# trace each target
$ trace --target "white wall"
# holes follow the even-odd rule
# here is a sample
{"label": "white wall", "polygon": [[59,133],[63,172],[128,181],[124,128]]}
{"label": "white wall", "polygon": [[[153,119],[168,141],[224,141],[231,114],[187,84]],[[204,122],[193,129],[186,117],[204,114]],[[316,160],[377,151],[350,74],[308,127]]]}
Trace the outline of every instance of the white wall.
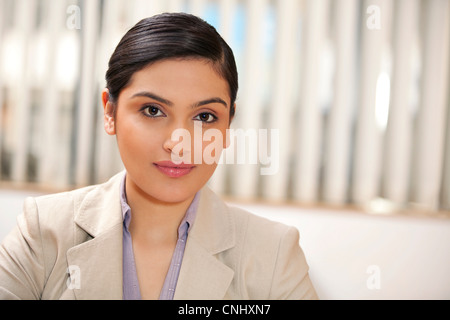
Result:
{"label": "white wall", "polygon": [[[240,207],[267,218],[296,226],[300,232],[300,244],[304,251],[309,265],[311,278],[321,299],[450,299],[450,219],[416,217],[371,215],[348,211],[327,211],[316,209],[303,209],[292,207],[252,205],[241,204]],[[377,289],[377,279],[379,284]]]}

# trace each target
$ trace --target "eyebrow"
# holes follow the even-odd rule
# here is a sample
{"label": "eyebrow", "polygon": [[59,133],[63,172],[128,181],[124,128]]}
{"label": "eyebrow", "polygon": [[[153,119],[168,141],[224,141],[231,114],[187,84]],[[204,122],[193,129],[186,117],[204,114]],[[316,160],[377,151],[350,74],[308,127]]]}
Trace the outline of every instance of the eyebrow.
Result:
{"label": "eyebrow", "polygon": [[[140,97],[147,97],[169,106],[173,106],[174,104],[173,102],[148,91],[142,91],[144,92],[139,92],[133,95],[131,98]],[[222,99],[218,97],[214,97],[197,102],[192,105],[191,108],[197,108],[206,105],[214,103],[218,103],[223,105],[227,108],[228,106],[226,102]]]}
{"label": "eyebrow", "polygon": [[131,99],[137,97],[146,97],[150,98],[167,105],[172,106],[173,106],[173,102],[172,102],[157,95],[150,92],[145,91],[143,92],[139,92],[135,94],[131,97]]}

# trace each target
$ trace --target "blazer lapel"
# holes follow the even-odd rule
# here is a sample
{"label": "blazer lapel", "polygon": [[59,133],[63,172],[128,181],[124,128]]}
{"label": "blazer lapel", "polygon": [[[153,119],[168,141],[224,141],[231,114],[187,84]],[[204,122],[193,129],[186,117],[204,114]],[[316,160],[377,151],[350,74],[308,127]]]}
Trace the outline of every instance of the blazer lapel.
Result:
{"label": "blazer lapel", "polygon": [[80,205],[79,209],[75,216],[75,223],[93,238],[71,248],[67,253],[67,258],[71,279],[70,289],[74,292],[77,299],[122,299],[122,237],[123,233],[122,224],[122,215],[119,197],[119,185],[123,174],[118,174],[108,182],[95,188],[87,194]]}
{"label": "blazer lapel", "polygon": [[232,280],[234,275],[234,271],[220,261],[204,248],[202,244],[197,242],[196,239],[189,239],[186,248],[175,294],[174,299],[179,300],[218,300],[223,299]]}
{"label": "blazer lapel", "polygon": [[[67,253],[67,258],[71,279],[70,288],[78,299],[122,299],[123,291],[122,287],[123,275],[122,247],[123,223],[119,192],[120,181],[123,177],[123,173],[115,176],[108,182],[95,188],[87,194],[79,206],[79,210],[75,214],[75,222],[91,239],[73,247]],[[201,192],[196,218],[188,237],[174,299],[223,299],[233,279],[234,271],[218,259],[218,254],[235,246],[235,226],[234,217],[229,213],[226,204],[205,186]]]}
{"label": "blazer lapel", "polygon": [[71,276],[71,287],[77,299],[84,300],[117,299],[122,299],[122,225],[116,225],[107,232],[91,240],[70,249],[67,254],[67,259]]}
{"label": "blazer lapel", "polygon": [[195,221],[193,226],[189,233],[174,299],[201,299],[218,300],[224,298],[234,276],[234,271],[218,259],[217,254],[235,246],[235,225],[234,218],[228,211],[227,206],[211,191],[206,187],[201,190],[200,200]]}

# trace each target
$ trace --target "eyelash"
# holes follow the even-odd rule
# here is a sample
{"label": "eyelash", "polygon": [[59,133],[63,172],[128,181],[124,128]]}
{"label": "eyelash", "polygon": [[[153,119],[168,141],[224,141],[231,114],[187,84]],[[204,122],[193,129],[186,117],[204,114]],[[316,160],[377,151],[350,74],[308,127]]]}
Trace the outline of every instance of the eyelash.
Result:
{"label": "eyelash", "polygon": [[[217,116],[211,113],[207,112],[203,112],[199,114],[193,119],[198,118],[200,118],[196,121],[200,121],[207,124],[215,122],[218,119]],[[201,114],[202,115],[206,115],[212,118],[212,120],[208,121],[204,121],[200,119]]]}
{"label": "eyelash", "polygon": [[[159,109],[161,108],[151,105],[147,105],[140,109],[140,111],[142,115],[148,118],[158,118],[166,115]],[[195,115],[194,120],[204,122],[202,123],[208,124],[212,123],[218,120],[217,116],[212,113],[208,112],[201,112],[196,117]],[[212,120],[206,121],[199,119],[203,115],[207,115],[207,116],[212,118]],[[153,109],[153,111],[157,112],[157,114],[153,115],[148,112],[149,109]],[[163,115],[158,115],[158,113],[161,113]]]}
{"label": "eyelash", "polygon": [[160,115],[153,115],[148,112],[146,111],[150,109],[154,109],[154,110],[161,113],[165,116],[165,114],[157,107],[152,105],[148,105],[141,108],[140,111],[145,117],[152,118],[157,118],[162,116]]}

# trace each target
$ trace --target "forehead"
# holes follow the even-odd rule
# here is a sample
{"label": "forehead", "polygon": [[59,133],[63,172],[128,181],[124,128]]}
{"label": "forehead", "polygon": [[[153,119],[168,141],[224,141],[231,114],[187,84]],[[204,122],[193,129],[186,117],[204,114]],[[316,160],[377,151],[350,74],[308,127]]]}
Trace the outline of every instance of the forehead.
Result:
{"label": "forehead", "polygon": [[181,95],[199,99],[203,99],[207,96],[214,95],[229,100],[229,94],[228,83],[215,69],[213,63],[205,59],[168,59],[153,63],[134,73],[130,80],[129,85],[124,89],[124,93],[131,95],[137,91],[142,91],[144,90],[154,92],[162,95],[174,97]]}

